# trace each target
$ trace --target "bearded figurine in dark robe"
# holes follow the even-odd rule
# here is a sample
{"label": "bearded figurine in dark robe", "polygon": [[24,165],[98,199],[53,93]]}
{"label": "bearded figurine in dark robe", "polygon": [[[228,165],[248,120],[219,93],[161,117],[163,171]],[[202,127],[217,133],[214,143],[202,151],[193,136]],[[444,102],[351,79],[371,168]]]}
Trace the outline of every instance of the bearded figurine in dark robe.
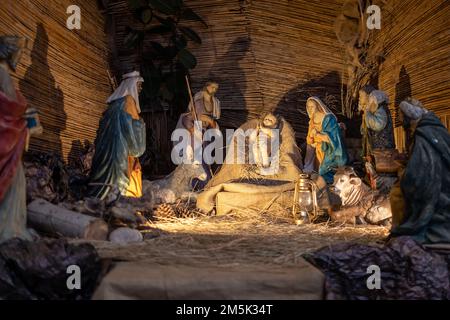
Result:
{"label": "bearded figurine in dark robe", "polygon": [[391,205],[393,213],[393,225],[392,236],[399,236],[406,235],[411,236],[420,243],[450,243],[450,135],[448,131],[436,115],[424,108],[418,100],[410,99],[400,103],[401,116],[405,130],[409,133],[408,160],[400,176],[400,182],[391,190]]}
{"label": "bearded figurine in dark robe", "polygon": [[395,148],[394,129],[392,118],[388,107],[389,103],[389,98],[385,92],[377,90],[370,86],[365,86],[359,92],[359,109],[363,114],[362,119],[361,132],[363,139],[363,146],[362,155],[365,162],[366,173],[372,189],[377,190],[384,193],[388,193],[393,184],[396,180],[396,172],[397,168],[394,164],[394,158],[397,153]]}
{"label": "bearded figurine in dark robe", "polygon": [[27,240],[33,239],[26,228],[26,217],[27,213],[26,202],[26,183],[24,171],[22,164],[22,155],[26,147],[30,132],[26,114],[27,110],[27,102],[20,92],[14,88],[13,81],[9,73],[15,70],[26,41],[22,38],[14,36],[4,36],[0,38],[0,243],[12,238],[21,238]]}
{"label": "bearded figurine in dark robe", "polygon": [[107,101],[109,105],[100,122],[95,143],[95,153],[93,159],[90,180],[90,196],[103,199],[113,190],[118,189],[121,195],[128,197],[142,197],[142,176],[140,163],[138,158],[144,153],[146,146],[146,137],[145,124],[139,115],[141,111],[139,101],[139,94],[143,80],[140,76],[139,72],[135,71],[124,75],[120,85]]}

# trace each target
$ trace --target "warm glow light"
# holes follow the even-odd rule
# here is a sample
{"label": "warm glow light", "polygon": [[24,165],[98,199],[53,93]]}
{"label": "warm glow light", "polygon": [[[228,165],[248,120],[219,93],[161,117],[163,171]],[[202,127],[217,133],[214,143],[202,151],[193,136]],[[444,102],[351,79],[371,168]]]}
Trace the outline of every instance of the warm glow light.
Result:
{"label": "warm glow light", "polygon": [[137,198],[142,197],[142,177],[141,170],[140,166],[135,166],[135,159],[130,157],[129,160],[129,177],[130,181],[125,196]]}

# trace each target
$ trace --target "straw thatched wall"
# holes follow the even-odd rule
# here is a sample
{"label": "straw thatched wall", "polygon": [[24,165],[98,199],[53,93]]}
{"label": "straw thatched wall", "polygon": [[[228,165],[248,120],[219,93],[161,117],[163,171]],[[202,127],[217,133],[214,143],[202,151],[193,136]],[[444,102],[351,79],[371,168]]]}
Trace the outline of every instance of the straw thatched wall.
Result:
{"label": "straw thatched wall", "polygon": [[[335,19],[344,1],[338,0],[317,1],[287,0],[276,1],[264,0],[232,1],[210,0],[189,0],[188,4],[206,18],[211,27],[208,33],[204,34],[205,42],[196,52],[199,57],[199,66],[192,72],[199,88],[204,74],[212,74],[224,83],[219,95],[224,102],[224,109],[240,110],[238,114],[224,112],[224,125],[235,126],[245,120],[236,118],[258,116],[263,109],[280,112],[291,122],[299,137],[303,139],[307,120],[297,110],[303,111],[306,97],[313,94],[319,95],[338,113],[341,109],[341,86],[346,80],[344,57],[344,49],[337,41],[334,28]],[[439,116],[450,129],[450,35],[447,23],[450,19],[450,2],[445,0],[387,0],[389,1],[372,1],[382,7],[382,29],[369,31],[370,37],[371,54],[383,53],[385,60],[379,68],[378,86],[389,93],[393,110],[402,98],[411,95],[422,101],[425,105]],[[243,47],[236,45],[248,41],[245,54],[238,51]],[[397,128],[397,141],[402,146],[401,128]]]}
{"label": "straw thatched wall", "polygon": [[[38,108],[45,132],[41,137],[31,139],[31,150],[53,151],[67,158],[68,154],[75,156],[85,139],[93,141],[101,114],[105,107],[105,101],[111,90],[106,70],[107,66],[107,44],[104,32],[104,18],[97,8],[96,1],[50,0],[2,0],[0,7],[0,34],[12,34],[25,36],[30,42],[15,76],[18,87],[31,105]],[[70,30],[66,28],[66,21],[69,16],[66,12],[68,5],[77,4],[81,9],[81,30]]]}
{"label": "straw thatched wall", "polygon": [[[220,124],[223,128],[235,128],[250,118],[256,117],[264,111],[271,110],[281,114],[293,125],[300,143],[304,140],[308,120],[304,111],[306,98],[312,95],[318,95],[338,114],[341,110],[341,95],[347,81],[347,68],[344,48],[337,40],[334,27],[336,18],[341,11],[344,0],[282,0],[278,1],[262,0],[185,0],[186,4],[203,17],[209,25],[209,29],[203,29],[196,23],[194,28],[202,35],[203,45],[190,47],[198,59],[198,64],[192,73],[194,91],[200,89],[206,79],[215,78],[221,85],[218,95],[222,102],[223,114]],[[413,95],[438,114],[448,124],[450,120],[448,106],[450,97],[449,88],[449,37],[448,32],[449,2],[444,0],[393,0],[375,1],[382,9],[382,29],[369,31],[370,55],[382,54],[385,60],[380,66],[378,75],[370,74],[380,88],[387,91],[392,101],[391,108],[395,110],[395,104],[402,96]],[[136,53],[122,49],[126,25],[134,26],[125,0],[110,0],[108,6],[109,19],[108,27],[114,36],[111,42],[114,46],[112,64],[115,70],[120,74],[138,66]],[[359,130],[358,118],[349,121],[340,117],[350,128],[350,135],[357,135]],[[167,119],[165,114],[154,113],[146,116],[153,124]],[[169,139],[170,135],[162,133],[157,127],[157,138]],[[402,144],[401,128],[397,128],[397,143]],[[171,124],[162,127],[170,129]],[[393,112],[395,119],[398,112]]]}
{"label": "straw thatched wall", "polygon": [[385,60],[380,66],[378,75],[374,77],[379,87],[388,93],[391,101],[390,107],[395,118],[397,127],[396,132],[397,148],[403,149],[404,140],[398,117],[398,105],[406,97],[413,96],[422,102],[426,108],[436,113],[450,130],[450,31],[449,27],[450,15],[450,2],[445,0],[390,0],[382,7],[382,23],[381,30],[376,32],[371,49],[371,54],[382,53]]}
{"label": "straw thatched wall", "polygon": [[[200,34],[203,41],[202,45],[189,47],[196,56],[199,63],[192,73],[194,91],[201,88],[206,79],[212,78],[221,83],[218,96],[222,102],[223,114],[220,125],[225,128],[236,128],[250,118],[258,117],[263,111],[271,110],[282,114],[293,126],[299,138],[303,138],[306,132],[307,120],[304,110],[306,98],[313,94],[320,96],[329,102],[334,110],[341,112],[341,79],[344,66],[344,53],[336,38],[333,27],[336,13],[342,6],[342,0],[329,0],[325,2],[318,0],[275,1],[265,0],[244,1],[214,0],[185,0],[186,4],[205,19],[209,26],[206,30],[197,24],[193,25]],[[134,26],[125,0],[109,0],[108,12],[112,18],[108,29],[115,33],[113,65],[119,74],[138,66],[136,53],[124,51],[123,44],[126,25]]]}
{"label": "straw thatched wall", "polygon": [[263,111],[274,111],[281,114],[292,124],[300,139],[304,138],[308,121],[305,112],[305,101],[311,95],[318,95],[329,103],[334,111],[341,111],[341,77],[344,66],[342,49],[336,40],[333,26],[337,10],[343,5],[341,0],[320,1],[256,0],[252,1],[190,0],[189,4],[207,20],[211,27],[208,33],[204,34],[205,42],[196,52],[199,57],[199,64],[192,74],[198,81],[197,86],[201,86],[202,76],[209,75],[218,79],[222,86],[219,93],[224,106],[223,126],[236,127],[250,118],[258,117]]}
{"label": "straw thatched wall", "polygon": [[[192,74],[194,90],[198,90],[207,78],[214,78],[222,85],[218,94],[223,104],[222,128],[235,127],[267,110],[281,113],[293,125],[299,139],[303,139],[307,124],[304,108],[306,97],[319,94],[337,113],[341,108],[341,88],[346,79],[343,47],[337,42],[334,30],[334,22],[344,0],[282,0],[278,1],[260,0],[185,0],[187,4],[202,16],[209,25],[209,29],[196,28],[202,36],[203,45],[190,48],[198,57],[198,65]],[[102,15],[95,1],[78,1],[82,11],[82,30],[69,31],[66,27],[66,8],[74,1],[64,0],[60,1],[28,0],[21,1],[5,0],[0,8],[0,33],[25,35],[31,42],[16,75],[17,84],[32,105],[38,107],[45,130],[43,137],[32,139],[32,149],[57,152],[65,156],[76,154],[81,142],[94,139],[99,117],[105,107],[104,100],[111,91],[106,71],[108,62],[118,75],[137,66],[136,53],[122,48],[125,27],[133,23],[125,0],[102,1],[107,5],[107,17]],[[437,114],[450,128],[450,112],[448,107],[450,98],[449,34],[447,26],[450,15],[450,3],[445,0],[391,0],[379,2],[382,8],[382,30],[370,31],[370,54],[382,53],[384,59],[375,78],[378,86],[389,93],[394,116],[398,115],[397,105],[400,100],[409,95],[416,97]],[[170,135],[161,131],[170,131],[173,122],[166,122],[167,114],[145,114],[149,122],[160,125],[156,130],[161,150],[170,147],[159,139],[167,140]],[[397,141],[400,147],[403,141],[401,129],[397,127]],[[103,29],[106,25],[108,33],[106,38]]]}

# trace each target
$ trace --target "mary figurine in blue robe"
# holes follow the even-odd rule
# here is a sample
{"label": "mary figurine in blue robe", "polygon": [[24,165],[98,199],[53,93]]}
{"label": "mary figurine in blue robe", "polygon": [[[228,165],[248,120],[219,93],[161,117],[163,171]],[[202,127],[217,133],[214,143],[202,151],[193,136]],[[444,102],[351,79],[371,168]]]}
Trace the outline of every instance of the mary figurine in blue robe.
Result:
{"label": "mary figurine in blue robe", "polygon": [[114,186],[120,191],[121,195],[129,197],[142,197],[142,180],[141,167],[138,158],[145,152],[146,144],[146,135],[145,124],[140,117],[139,93],[143,80],[140,76],[139,72],[135,71],[124,75],[120,85],[107,101],[109,105],[100,122],[95,143],[95,152],[92,164],[89,195],[97,198],[104,199]]}
{"label": "mary figurine in blue robe", "polygon": [[319,174],[329,183],[333,182],[334,173],[336,168],[346,165],[348,160],[347,152],[343,140],[340,127],[336,117],[322,101],[316,97],[310,97],[307,101],[306,106],[307,112],[310,119],[307,139],[307,152],[305,160],[304,172],[311,172],[318,167]]}

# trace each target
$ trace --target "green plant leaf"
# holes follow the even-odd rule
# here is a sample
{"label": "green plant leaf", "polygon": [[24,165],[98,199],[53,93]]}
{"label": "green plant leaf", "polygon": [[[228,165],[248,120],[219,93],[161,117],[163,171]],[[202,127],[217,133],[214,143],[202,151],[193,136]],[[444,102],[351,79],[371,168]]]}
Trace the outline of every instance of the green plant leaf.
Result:
{"label": "green plant leaf", "polygon": [[184,76],[189,74],[189,70],[182,64],[178,62],[176,64],[176,70],[177,74],[181,77],[184,82],[185,80]]}
{"label": "green plant leaf", "polygon": [[168,74],[165,81],[166,85],[170,88],[175,89],[176,83],[176,73],[174,72],[169,74]]}
{"label": "green plant leaf", "polygon": [[184,94],[186,90],[186,84],[185,79],[183,74],[177,70],[173,70],[175,71],[167,76],[166,84],[174,94],[178,99],[180,97],[179,96]]}
{"label": "green plant leaf", "polygon": [[181,9],[184,5],[184,1],[182,0],[171,0],[169,1],[173,1],[175,5],[178,9]]}
{"label": "green plant leaf", "polygon": [[200,22],[207,28],[209,27],[205,20],[191,9],[189,8],[185,8],[181,16],[183,19],[187,20]]}
{"label": "green plant leaf", "polygon": [[154,17],[163,25],[167,27],[172,31],[176,30],[176,22],[170,17],[166,18],[162,18],[157,16]]}
{"label": "green plant leaf", "polygon": [[181,10],[181,9],[184,5],[183,0],[165,0],[163,1],[167,2],[178,11]]}
{"label": "green plant leaf", "polygon": [[197,61],[195,57],[189,50],[185,49],[182,49],[178,54],[178,60],[188,69],[192,69],[196,67],[197,63]]}
{"label": "green plant leaf", "polygon": [[154,34],[164,34],[168,33],[172,31],[172,28],[166,25],[157,25],[159,26],[154,26],[150,28],[145,30],[147,33]]}
{"label": "green plant leaf", "polygon": [[144,8],[140,13],[140,18],[141,22],[145,24],[149,24],[152,20],[153,16],[153,11],[149,8]]}
{"label": "green plant leaf", "polygon": [[175,45],[179,50],[186,48],[187,44],[187,38],[182,35],[174,37],[171,38],[171,39]]}
{"label": "green plant leaf", "polygon": [[145,66],[144,71],[145,69],[144,75],[143,73],[144,81],[144,88],[146,92],[150,97],[152,99],[156,98],[159,92],[161,86],[162,80],[161,74],[157,68],[151,64],[149,66]]}
{"label": "green plant leaf", "polygon": [[166,47],[167,52],[166,56],[167,60],[172,60],[177,57],[177,56],[181,50],[176,47],[177,46],[170,46]]}
{"label": "green plant leaf", "polygon": [[165,48],[159,43],[154,41],[151,41],[150,43],[155,52],[156,52],[157,56],[163,56],[167,54],[167,52]]}
{"label": "green plant leaf", "polygon": [[173,93],[168,87],[167,82],[160,87],[160,93],[162,97],[163,100],[170,102],[174,99],[174,95]]}
{"label": "green plant leaf", "polygon": [[198,34],[192,29],[188,27],[183,26],[179,26],[179,30],[187,37],[191,40],[199,44],[203,43],[202,42],[202,40]]}
{"label": "green plant leaf", "polygon": [[175,74],[175,82],[174,86],[176,95],[179,97],[183,97],[188,95],[185,79],[186,74],[187,75],[188,71],[183,65],[178,63],[176,67]]}
{"label": "green plant leaf", "polygon": [[172,0],[148,0],[149,5],[153,8],[164,14],[171,15],[176,14],[176,12],[180,9],[178,8],[177,7],[176,2]]}

